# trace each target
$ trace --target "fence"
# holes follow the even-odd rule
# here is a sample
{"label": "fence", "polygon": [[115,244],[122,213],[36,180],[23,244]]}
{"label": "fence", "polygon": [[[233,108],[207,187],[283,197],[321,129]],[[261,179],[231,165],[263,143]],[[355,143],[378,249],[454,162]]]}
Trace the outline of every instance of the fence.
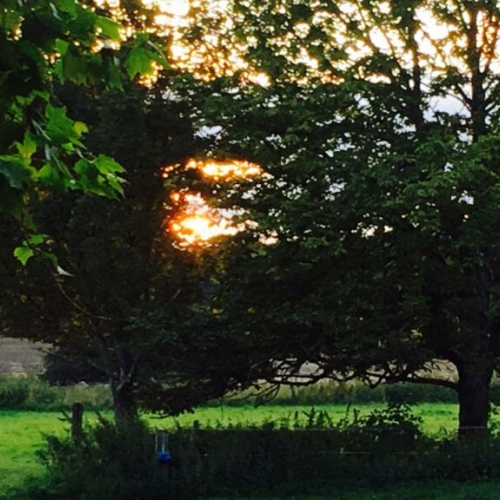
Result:
{"label": "fence", "polygon": [[410,426],[397,429],[391,426],[373,428],[327,429],[201,429],[196,425],[191,429],[178,429],[170,435],[169,442],[173,463],[167,467],[172,487],[187,493],[196,489],[195,494],[214,495],[222,492],[247,491],[313,491],[317,489],[355,485],[384,486],[395,482],[437,479],[469,480],[483,478],[500,479],[500,440],[492,438],[466,443],[450,439],[438,441],[424,436]]}

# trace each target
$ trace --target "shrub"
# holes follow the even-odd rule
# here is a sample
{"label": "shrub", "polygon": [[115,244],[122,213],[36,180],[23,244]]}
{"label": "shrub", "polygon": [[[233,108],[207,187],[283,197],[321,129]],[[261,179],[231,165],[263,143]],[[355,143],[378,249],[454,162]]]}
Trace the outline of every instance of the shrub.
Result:
{"label": "shrub", "polygon": [[[427,402],[439,402],[456,403],[457,399],[456,393],[452,389],[436,386],[427,386],[408,383],[384,384],[372,388],[359,381],[352,381],[344,383],[329,380],[325,380],[309,386],[299,387],[282,386],[272,400],[273,404],[310,406],[315,405],[336,404],[390,403],[413,404]],[[259,397],[249,390],[242,393],[228,396],[224,400],[224,405],[235,406],[259,402]],[[492,402],[500,401],[500,384],[496,383],[492,385]],[[209,403],[213,405],[220,405],[220,400]]]}
{"label": "shrub", "polygon": [[111,407],[111,395],[108,387],[101,385],[87,386],[80,385],[63,387],[57,386],[51,386],[46,382],[34,376],[22,377],[6,376],[0,376],[0,409],[7,410],[52,411],[58,411],[70,408],[74,402],[81,402],[89,409],[106,409]]}
{"label": "shrub", "polygon": [[290,419],[264,423],[261,427],[220,429],[208,428],[197,430],[179,429],[171,436],[172,452],[179,460],[180,465],[174,476],[178,485],[189,483],[196,476],[197,493],[204,495],[219,495],[226,490],[230,492],[284,492],[310,491],[322,487],[332,487],[364,484],[377,485],[412,477],[415,465],[414,455],[433,443],[421,431],[419,418],[414,416],[407,406],[393,404],[382,410],[377,410],[362,418],[356,413],[349,415],[340,423],[335,423],[324,411],[297,412]]}
{"label": "shrub", "polygon": [[29,385],[27,380],[13,377],[0,377],[0,408],[3,409],[14,410],[21,409],[29,398]]}
{"label": "shrub", "polygon": [[64,439],[49,436],[46,449],[41,454],[42,459],[47,467],[50,474],[48,485],[31,493],[34,499],[66,500],[70,498],[74,500],[148,500],[169,497],[168,473],[157,465],[154,450],[154,443],[151,432],[143,423],[135,421],[115,424],[101,418],[99,424],[93,428],[87,429],[77,444],[68,438]]}
{"label": "shrub", "polygon": [[67,439],[50,438],[43,457],[50,473],[48,486],[30,494],[34,500],[105,500],[149,500],[153,498],[179,499],[240,494],[310,493],[330,488],[360,486],[379,487],[399,481],[500,479],[500,438],[489,436],[469,442],[450,439],[439,441],[423,436],[419,420],[407,405],[391,404],[362,417],[354,411],[341,422],[335,422],[323,411],[298,412],[290,418],[248,428],[176,428],[169,436],[169,448],[175,464],[164,469],[157,464],[154,454],[154,438],[150,430],[141,423],[115,425],[102,419],[97,427],[87,429],[78,445]]}

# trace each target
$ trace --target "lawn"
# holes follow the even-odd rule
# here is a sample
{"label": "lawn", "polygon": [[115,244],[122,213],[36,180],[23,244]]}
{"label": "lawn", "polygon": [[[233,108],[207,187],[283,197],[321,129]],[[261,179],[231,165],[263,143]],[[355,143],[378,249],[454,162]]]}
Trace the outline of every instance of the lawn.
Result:
{"label": "lawn", "polygon": [[[61,413],[47,413],[0,411],[0,492],[6,495],[9,488],[21,485],[26,478],[40,478],[43,474],[43,470],[35,452],[43,446],[43,436],[49,434],[64,435],[68,427],[61,419]],[[197,409],[195,413],[183,415],[175,419],[161,419],[151,416],[146,417],[153,427],[166,428],[177,425],[191,426],[196,419],[202,425],[219,425],[223,426],[240,424],[244,425],[257,424],[268,421],[291,420],[297,414],[306,418],[305,414],[310,412],[311,407],[273,406],[265,406],[257,408],[248,407],[214,407]],[[457,406],[452,404],[422,404],[415,407],[414,411],[423,418],[425,431],[430,434],[455,432],[457,424]],[[335,420],[345,416],[346,406],[325,406],[316,406],[315,411],[325,410]],[[359,405],[356,410],[364,414],[381,405]],[[90,412],[87,416],[88,421],[96,418]],[[365,498],[379,499],[372,496]]]}

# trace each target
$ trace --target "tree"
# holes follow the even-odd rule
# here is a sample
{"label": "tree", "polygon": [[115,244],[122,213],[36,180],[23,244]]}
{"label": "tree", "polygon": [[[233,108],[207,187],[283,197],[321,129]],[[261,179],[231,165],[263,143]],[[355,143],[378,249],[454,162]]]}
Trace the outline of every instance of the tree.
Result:
{"label": "tree", "polygon": [[[183,161],[195,143],[185,104],[164,99],[165,83],[157,88],[149,88],[128,84],[121,92],[111,91],[94,99],[72,87],[59,90],[59,96],[74,116],[85,117],[90,126],[88,145],[97,153],[111,155],[127,168],[128,180],[121,200],[76,193],[60,193],[45,197],[34,210],[34,217],[40,229],[46,234],[50,252],[58,256],[61,274],[53,280],[44,260],[29,261],[26,267],[6,272],[2,279],[4,284],[2,318],[5,333],[45,341],[61,348],[71,355],[85,355],[108,380],[113,394],[114,410],[117,419],[135,417],[138,407],[147,405],[146,401],[159,388],[171,362],[170,344],[175,341],[177,326],[190,312],[191,301],[200,293],[192,256],[175,247],[164,223],[168,213],[168,194],[165,189],[161,168],[169,163]],[[146,329],[143,324],[161,313],[168,317],[168,328],[164,322],[161,333]]]}
{"label": "tree", "polygon": [[[250,379],[266,378],[277,383],[301,383],[300,369],[306,360],[318,364],[318,371],[302,383],[325,377],[361,377],[370,383],[403,381],[452,387],[458,394],[460,434],[467,435],[487,427],[491,378],[499,366],[500,313],[497,294],[500,281],[500,189],[498,163],[500,94],[499,73],[500,8],[496,1],[449,0],[445,2],[419,0],[315,2],[273,0],[259,3],[234,0],[230,17],[236,27],[224,35],[247,52],[249,66],[265,72],[270,83],[263,87],[241,79],[240,74],[199,83],[197,93],[185,94],[199,110],[200,124],[220,128],[209,154],[216,157],[237,156],[262,164],[266,175],[240,186],[211,185],[212,191],[219,189],[219,204],[234,211],[236,219],[254,221],[227,246],[226,266],[213,297],[219,315],[214,321],[242,346],[246,344]],[[438,359],[454,366],[458,379],[442,378],[431,368]]]}
{"label": "tree", "polygon": [[[156,216],[160,217],[159,172],[142,183],[143,189],[155,185],[155,190],[147,195],[140,192],[135,200],[133,188],[124,189],[123,167],[105,152],[117,150],[96,141],[96,134],[106,132],[88,109],[85,115],[80,110],[70,109],[77,95],[89,102],[89,96],[101,95],[110,89],[127,94],[132,102],[130,110],[124,109],[125,97],[117,111],[132,113],[138,109],[128,83],[167,65],[164,53],[151,43],[156,37],[145,23],[153,14],[136,1],[125,1],[113,8],[90,2],[67,0],[60,2],[6,0],[0,14],[0,66],[3,76],[0,81],[0,227],[2,246],[0,266],[4,284],[1,305],[2,334],[13,334],[34,339],[40,338],[83,350],[96,347],[97,339],[104,339],[109,332],[101,332],[95,323],[113,324],[112,332],[127,323],[126,319],[99,315],[101,309],[113,314],[126,306],[127,299],[139,301],[138,291],[151,274],[137,284],[118,305],[111,299],[100,304],[93,302],[106,295],[85,296],[86,289],[95,292],[97,275],[91,281],[82,276],[92,265],[97,272],[102,271],[95,259],[121,241],[138,237],[138,220],[154,213],[150,196],[155,196]],[[134,413],[134,403],[127,404],[136,363],[122,343],[123,351],[112,343],[101,341],[101,360],[109,362],[106,371],[116,392],[115,405],[118,414]],[[119,214],[131,214],[130,234],[124,234],[127,228],[116,229],[115,240],[98,242],[95,249],[89,249],[80,238],[93,236],[75,227],[76,221],[91,223],[86,218],[91,213],[96,221],[112,221],[108,231],[115,229],[113,217]],[[126,262],[132,265],[151,256],[151,225],[144,224],[143,236],[146,240]],[[24,265],[35,253],[39,259],[24,270],[11,257],[16,246],[15,256]],[[69,268],[77,266],[72,282],[59,264]],[[127,319],[141,306],[136,302],[128,305]],[[148,157],[157,160],[160,153],[156,150]],[[121,207],[117,201],[120,196],[128,198]],[[98,108],[92,100],[90,109],[98,114]],[[70,325],[76,331],[74,336],[69,335]],[[124,284],[115,281],[115,290]],[[139,179],[146,174],[135,171]],[[53,240],[57,232],[62,241]],[[107,253],[107,263],[114,254]],[[110,270],[108,278],[116,278]],[[84,142],[85,133],[91,138]]]}

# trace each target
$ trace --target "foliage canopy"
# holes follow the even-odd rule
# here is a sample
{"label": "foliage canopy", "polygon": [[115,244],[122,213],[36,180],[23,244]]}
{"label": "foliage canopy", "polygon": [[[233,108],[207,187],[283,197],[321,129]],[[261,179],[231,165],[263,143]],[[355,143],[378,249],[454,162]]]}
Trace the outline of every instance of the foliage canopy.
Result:
{"label": "foliage canopy", "polygon": [[[440,384],[457,390],[460,404],[460,425],[463,432],[486,427],[488,411],[488,389],[499,358],[500,313],[497,302],[500,276],[500,189],[498,168],[500,91],[500,10],[496,1],[434,0],[311,2],[277,0],[257,3],[240,0],[231,1],[233,26],[224,36],[246,48],[251,66],[267,73],[270,85],[261,86],[242,81],[238,75],[199,85],[199,94],[185,93],[199,109],[200,124],[219,127],[210,155],[243,157],[262,165],[267,175],[220,193],[222,205],[256,224],[227,245],[227,266],[215,298],[219,323],[246,347],[253,378],[265,377],[276,382],[301,383],[300,367],[307,361],[317,364],[317,373],[301,381],[308,383],[319,377],[361,377],[373,384],[380,380]],[[437,359],[456,368],[457,379],[447,378],[432,370]],[[262,235],[273,236],[275,244],[262,244]]]}
{"label": "foliage canopy", "polygon": [[[70,82],[99,91],[107,87],[122,89],[123,75],[127,73],[132,77],[150,71],[152,60],[166,65],[165,57],[149,42],[149,35],[137,33],[134,39],[124,42],[122,26],[105,12],[98,13],[92,4],[75,0],[65,0],[58,2],[5,0],[0,15],[0,69],[2,73],[0,86],[0,214],[13,216],[28,228],[33,224],[29,214],[29,206],[33,199],[53,190],[66,191],[79,190],[100,195],[115,197],[123,192],[123,167],[106,155],[94,155],[84,146],[83,135],[89,130],[84,123],[71,117],[56,95],[57,83]],[[17,257],[24,263],[33,254],[33,249],[45,239],[39,235],[17,250]]]}

